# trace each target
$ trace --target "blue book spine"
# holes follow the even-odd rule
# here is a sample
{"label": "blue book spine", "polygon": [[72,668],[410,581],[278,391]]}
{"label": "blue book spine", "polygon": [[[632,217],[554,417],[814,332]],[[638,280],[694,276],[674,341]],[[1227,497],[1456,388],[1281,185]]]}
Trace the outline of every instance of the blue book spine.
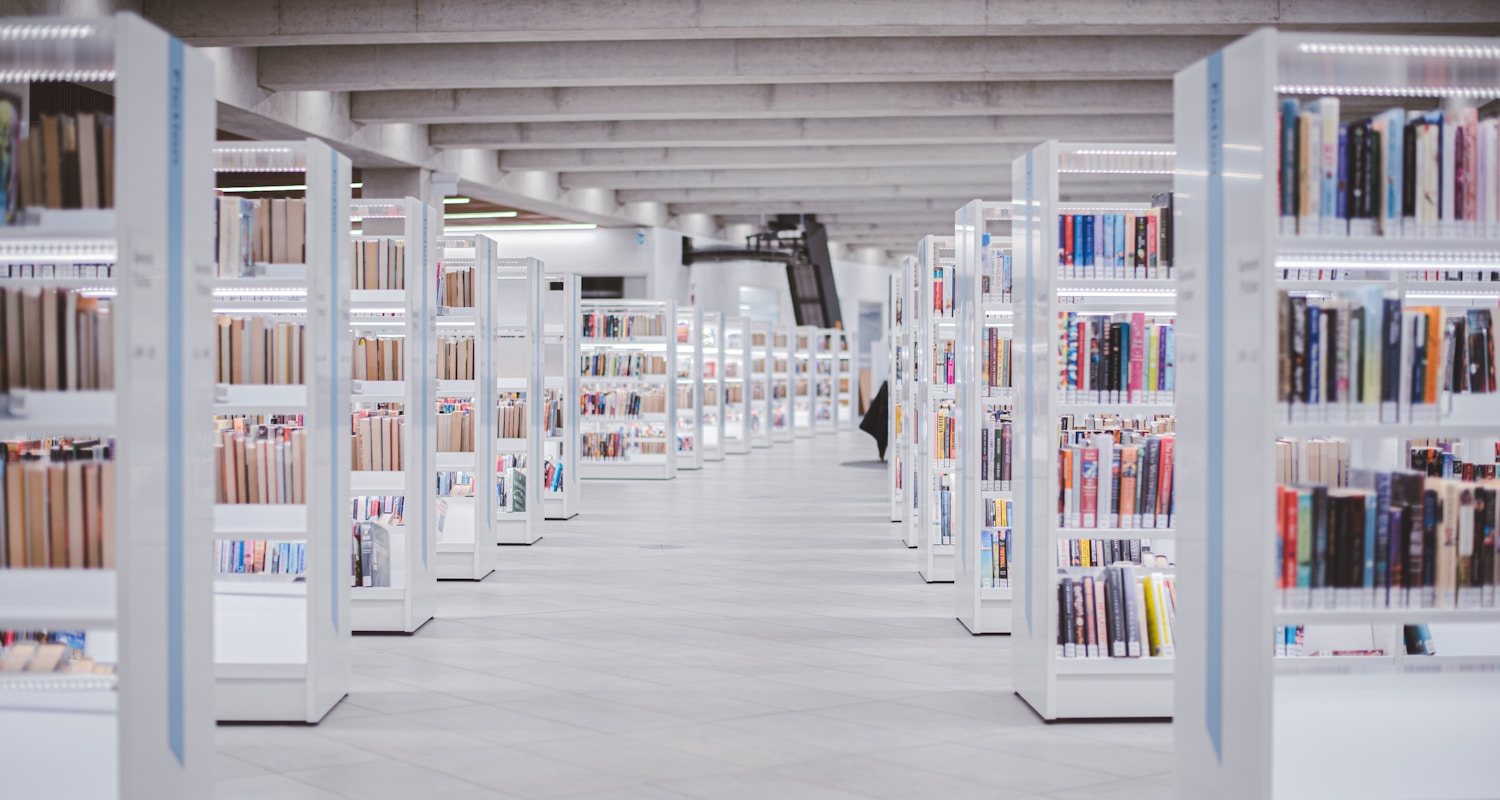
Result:
{"label": "blue book spine", "polygon": [[1093,236],[1093,263],[1096,268],[1096,275],[1107,263],[1104,259],[1104,243],[1105,227],[1103,214],[1095,214],[1092,219],[1091,232]]}
{"label": "blue book spine", "polygon": [[1163,356],[1161,370],[1162,391],[1175,392],[1175,327],[1169,326],[1163,329]]}
{"label": "blue book spine", "polygon": [[1376,553],[1376,543],[1378,523],[1377,518],[1383,516],[1380,512],[1376,494],[1368,494],[1365,498],[1365,522],[1363,586],[1369,596],[1373,596],[1375,584],[1374,580]]}
{"label": "blue book spine", "polygon": [[1336,196],[1335,201],[1336,217],[1341,220],[1348,220],[1348,211],[1346,204],[1348,179],[1347,162],[1347,150],[1348,130],[1347,126],[1339,126],[1337,142],[1337,161]]}
{"label": "blue book spine", "polygon": [[1125,223],[1125,214],[1115,214],[1115,238],[1116,244],[1115,255],[1115,264],[1117,271],[1117,275],[1122,274],[1125,267],[1127,247],[1126,248],[1127,233]]}
{"label": "blue book spine", "polygon": [[1066,214],[1058,214],[1058,233],[1057,237],[1058,247],[1058,255],[1057,264],[1064,267],[1065,263],[1064,252],[1066,248],[1065,238],[1066,234]]}
{"label": "blue book spine", "polygon": [[1297,160],[1296,135],[1298,116],[1298,104],[1295,99],[1287,98],[1281,101],[1281,153],[1280,176],[1281,204],[1280,215],[1285,216],[1297,216]]}
{"label": "blue book spine", "polygon": [[993,574],[994,570],[993,557],[993,532],[985,530],[981,532],[981,544],[979,578],[981,588],[991,588],[994,584]]}
{"label": "blue book spine", "polygon": [[1375,532],[1375,552],[1373,558],[1374,586],[1376,594],[1375,605],[1380,608],[1389,604],[1386,595],[1389,584],[1387,575],[1390,537],[1390,517],[1388,510],[1391,506],[1391,473],[1378,471],[1375,475],[1375,498],[1377,513]]}
{"label": "blue book spine", "polygon": [[[1073,236],[1074,267],[1084,266],[1086,258],[1084,251],[1086,236],[1084,218],[1080,215],[1074,215]],[[1079,274],[1075,271],[1075,275]]]}
{"label": "blue book spine", "polygon": [[[1103,224],[1103,246],[1102,250],[1103,256],[1102,265],[1109,271],[1113,270],[1115,249],[1114,230],[1114,214],[1107,214],[1102,216]],[[1104,277],[1110,277],[1112,274]]]}
{"label": "blue book spine", "polygon": [[1381,215],[1387,220],[1394,221],[1402,218],[1403,179],[1405,111],[1398,109],[1391,109],[1376,117],[1376,122],[1384,121],[1385,125],[1382,160],[1382,200]]}
{"label": "blue book spine", "polygon": [[[1299,554],[1297,561],[1297,588],[1310,588],[1312,584],[1312,560],[1305,561],[1299,556],[1303,549],[1300,537],[1305,533],[1311,534],[1311,530],[1304,531],[1299,526],[1299,540],[1298,544]],[[1299,520],[1305,518],[1309,520],[1313,519],[1313,491],[1300,491],[1298,494]],[[1309,541],[1309,551],[1311,551],[1311,542]]]}
{"label": "blue book spine", "polygon": [[1316,404],[1321,402],[1320,387],[1320,377],[1322,369],[1320,354],[1319,338],[1322,315],[1321,309],[1314,307],[1309,307],[1307,311],[1308,315],[1308,332],[1309,375],[1308,379],[1309,387],[1309,403]]}
{"label": "blue book spine", "polygon": [[1084,225],[1084,248],[1081,254],[1083,258],[1083,265],[1091,268],[1095,265],[1093,255],[1095,240],[1094,221],[1094,217],[1090,216],[1084,216],[1079,218]]}

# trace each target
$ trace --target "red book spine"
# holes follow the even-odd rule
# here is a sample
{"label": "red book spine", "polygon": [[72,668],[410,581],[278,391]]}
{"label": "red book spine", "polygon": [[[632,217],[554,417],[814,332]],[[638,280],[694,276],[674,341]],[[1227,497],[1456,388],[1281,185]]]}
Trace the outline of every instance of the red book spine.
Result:
{"label": "red book spine", "polygon": [[1074,215],[1064,215],[1064,224],[1062,248],[1064,256],[1064,266],[1073,266],[1075,262],[1073,242],[1074,242]]}
{"label": "red book spine", "polygon": [[1098,448],[1084,448],[1081,455],[1081,470],[1082,480],[1080,509],[1082,528],[1097,528],[1099,457]]}
{"label": "red book spine", "polygon": [[1299,496],[1297,490],[1283,486],[1282,492],[1284,496],[1281,526],[1283,531],[1282,538],[1282,552],[1283,560],[1281,581],[1283,588],[1295,588],[1297,584],[1297,568]]}
{"label": "red book spine", "polygon": [[1130,363],[1129,374],[1130,388],[1129,402],[1141,402],[1143,398],[1143,387],[1146,329],[1144,312],[1136,312],[1131,315],[1130,330],[1129,355]]}
{"label": "red book spine", "polygon": [[1173,520],[1169,512],[1172,504],[1173,476],[1175,441],[1175,436],[1164,436],[1161,440],[1158,485],[1158,495],[1156,504],[1157,528],[1171,527]]}

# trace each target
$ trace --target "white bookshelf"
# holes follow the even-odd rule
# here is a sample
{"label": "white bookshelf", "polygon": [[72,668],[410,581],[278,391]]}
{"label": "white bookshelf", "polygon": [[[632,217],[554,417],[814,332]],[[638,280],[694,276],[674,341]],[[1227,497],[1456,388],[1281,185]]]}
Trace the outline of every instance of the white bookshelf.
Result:
{"label": "white bookshelf", "polygon": [[580,374],[579,383],[581,393],[616,392],[661,393],[665,410],[643,412],[625,417],[591,414],[580,414],[581,440],[597,436],[594,456],[585,445],[580,455],[580,477],[584,479],[633,479],[666,480],[676,477],[677,455],[673,432],[676,415],[674,368],[677,354],[675,329],[676,307],[675,301],[637,300],[583,301],[580,317],[633,318],[650,325],[628,331],[605,330],[589,336],[580,326],[581,357],[586,364],[597,357],[617,358],[665,359],[661,374],[603,375]]}
{"label": "white bookshelf", "polygon": [[771,372],[773,365],[771,358],[772,333],[770,324],[764,321],[750,320],[749,325],[749,356],[747,394],[749,430],[749,441],[754,448],[767,448],[773,445],[772,430],[773,412],[771,404],[772,393]]}
{"label": "white bookshelf", "polygon": [[907,352],[904,343],[902,275],[899,271],[889,277],[887,305],[888,373],[887,400],[888,404],[886,469],[889,500],[889,517],[891,522],[898,523],[904,520],[905,501],[903,491],[903,475],[905,448],[902,420],[906,375],[903,359]]}
{"label": "white bookshelf", "polygon": [[792,328],[792,345],[790,362],[792,391],[792,422],[794,435],[798,438],[811,438],[817,431],[815,424],[816,387],[817,383],[814,364],[819,328],[799,325]]}
{"label": "white bookshelf", "polygon": [[318,140],[282,142],[222,142],[214,146],[215,168],[222,182],[242,183],[242,172],[296,172],[305,183],[305,259],[298,263],[255,264],[253,275],[219,278],[214,289],[214,312],[234,317],[259,317],[268,322],[288,321],[304,323],[304,385],[215,385],[214,415],[301,415],[307,438],[304,505],[225,504],[214,507],[213,538],[220,540],[303,541],[306,571],[293,583],[277,575],[214,574],[215,713],[220,721],[318,722],[347,694],[351,683],[351,632],[348,414],[350,382],[349,289],[348,285],[350,160]]}
{"label": "white bookshelf", "polygon": [[[1306,222],[1279,220],[1279,100],[1339,97],[1346,123],[1390,107],[1431,109],[1434,97],[1447,115],[1500,96],[1496,39],[1281,33],[1265,29],[1177,73],[1174,88],[1175,136],[1179,152],[1175,189],[1180,305],[1180,492],[1175,796],[1180,798],[1491,797],[1496,792],[1488,742],[1500,704],[1500,618],[1495,609],[1438,601],[1433,608],[1321,607],[1279,597],[1274,448],[1278,436],[1324,436],[1348,439],[1352,468],[1406,468],[1404,439],[1447,438],[1463,444],[1466,461],[1490,462],[1500,430],[1500,403],[1490,394],[1443,394],[1438,411],[1402,402],[1394,416],[1360,415],[1360,404],[1311,406],[1279,400],[1279,293],[1316,297],[1370,286],[1410,307],[1495,308],[1497,295],[1491,272],[1500,268],[1494,232],[1443,217],[1431,232],[1403,226],[1384,237],[1305,233]],[[1274,626],[1304,625],[1309,642],[1332,631],[1355,632],[1387,653],[1382,657],[1277,657],[1272,645]],[[1403,624],[1429,624],[1437,655],[1405,655],[1401,630]]]}
{"label": "white bookshelf", "polygon": [[578,396],[580,354],[578,321],[580,312],[580,282],[573,273],[548,272],[543,275],[544,291],[543,368],[544,390],[558,414],[544,424],[544,448],[543,503],[545,519],[562,521],[576,517],[581,506],[578,450],[580,423]]}
{"label": "white bookshelf", "polygon": [[[996,446],[1000,419],[1010,419],[1014,430],[1014,387],[1000,377],[987,375],[991,335],[1008,340],[1015,334],[1013,299],[993,284],[987,293],[985,275],[1000,276],[1003,257],[1008,254],[1012,202],[974,200],[957,210],[955,217],[957,282],[961,284],[957,305],[958,338],[957,382],[959,406],[971,411],[961,422],[955,505],[958,522],[955,531],[957,554],[955,581],[958,620],[973,634],[1010,633],[1012,628],[1012,589],[1009,582],[1014,560],[1005,540],[1014,541],[1012,520],[1000,519],[995,506],[1015,501],[1012,476],[995,469],[1007,445]],[[997,361],[1005,358],[996,345]]]}
{"label": "white bookshelf", "polygon": [[351,497],[404,496],[403,523],[390,529],[389,585],[352,587],[351,592],[354,631],[413,633],[436,614],[437,542],[434,483],[437,466],[436,439],[436,375],[437,318],[436,287],[437,237],[442,225],[442,211],[411,197],[397,199],[363,199],[350,201],[351,217],[360,220],[360,231],[353,236],[355,244],[373,238],[398,240],[404,244],[405,289],[351,289],[350,324],[356,336],[398,336],[404,338],[403,381],[352,381],[351,399],[355,410],[393,403],[402,405],[403,469],[384,471],[350,470]]}
{"label": "white bookshelf", "polygon": [[702,334],[703,326],[703,312],[699,306],[680,306],[677,310],[675,330],[676,334],[676,355],[673,367],[676,375],[675,445],[677,452],[677,469],[682,470],[702,469],[704,459],[703,432],[703,399],[705,384],[703,377],[704,350]]}
{"label": "white bookshelf", "polygon": [[836,433],[841,426],[837,415],[838,407],[836,394],[838,381],[836,348],[840,333],[837,329],[819,328],[813,338],[814,412],[816,432],[826,435]]}
{"label": "white bookshelf", "polygon": [[704,356],[701,373],[703,380],[703,456],[705,461],[723,461],[726,453],[724,408],[725,409],[725,321],[723,313],[704,311],[701,338]]}
{"label": "white bookshelf", "polygon": [[[1172,146],[1148,144],[1065,144],[1046,142],[1014,161],[1012,187],[1015,339],[1018,362],[1015,369],[1013,481],[1016,521],[1011,538],[1015,552],[1011,581],[1014,685],[1017,693],[1044,719],[1169,717],[1172,713],[1172,660],[1168,658],[1064,658],[1059,651],[1059,590],[1062,578],[1103,577],[1104,568],[1059,567],[1059,543],[1079,539],[1143,539],[1154,544],[1153,551],[1171,555],[1172,529],[1127,527],[1064,527],[1059,520],[1059,419],[1063,414],[1082,415],[1101,413],[1140,417],[1173,413],[1171,402],[1095,404],[1075,395],[1066,397],[1058,382],[1061,368],[1060,313],[1142,313],[1145,319],[1171,320],[1175,294],[1170,279],[1124,280],[1075,276],[1085,271],[1061,268],[1059,221],[1061,214],[1134,214],[1148,210],[1152,193],[1167,189],[1172,166]],[[1114,181],[1114,202],[1071,203],[1064,200],[1078,179]]]}
{"label": "white bookshelf", "polygon": [[792,365],[791,350],[793,338],[791,325],[775,325],[770,328],[769,375],[770,438],[773,443],[791,442],[794,438],[792,399]]}
{"label": "white bookshelf", "polygon": [[7,93],[29,97],[31,80],[112,81],[116,148],[133,156],[116,160],[112,178],[123,198],[114,210],[30,210],[19,224],[0,228],[0,264],[57,262],[65,276],[24,281],[34,286],[70,286],[72,264],[109,264],[114,278],[88,282],[103,296],[114,293],[116,383],[113,391],[13,392],[0,424],[5,439],[47,435],[112,436],[115,446],[116,569],[0,569],[0,628],[85,630],[87,655],[119,666],[113,676],[32,674],[36,681],[0,683],[0,759],[7,764],[6,793],[11,796],[57,794],[60,777],[76,796],[193,798],[211,795],[215,772],[212,721],[211,578],[201,566],[210,556],[211,474],[201,469],[209,447],[207,420],[214,351],[196,345],[213,332],[209,304],[212,276],[210,149],[214,135],[212,66],[206,58],[132,14],[95,19],[0,19],[15,44],[0,49],[0,66],[8,75]]}
{"label": "white bookshelf", "polygon": [[[934,380],[934,354],[952,346],[957,336],[957,321],[951,310],[945,314],[935,310],[934,305],[941,289],[933,276],[936,269],[953,270],[955,255],[955,237],[931,235],[920,240],[916,273],[920,290],[919,310],[913,346],[916,365],[912,378],[914,394],[913,417],[913,458],[916,476],[912,486],[920,495],[915,501],[918,528],[914,531],[918,573],[927,583],[954,582],[956,549],[952,532],[956,527],[958,506],[954,502],[957,462],[952,458],[941,458],[937,433],[939,409],[946,409],[947,419],[956,420],[962,415],[954,388]],[[949,535],[943,533],[946,518]]]}
{"label": "white bookshelf", "polygon": [[[562,432],[549,429],[546,421],[549,411],[545,397],[545,332],[555,329],[546,300],[549,283],[543,263],[533,258],[495,258],[494,269],[497,312],[495,373],[501,398],[524,401],[524,437],[496,437],[498,453],[487,462],[493,472],[498,459],[504,459],[506,470],[516,469],[519,474],[498,475],[504,490],[498,494],[496,542],[501,545],[530,545],[542,538],[546,511],[547,454],[549,445],[563,446]],[[518,477],[526,484],[517,491]]]}
{"label": "white bookshelf", "polygon": [[835,415],[839,430],[855,430],[857,420],[860,416],[857,397],[858,391],[858,378],[857,361],[851,347],[851,336],[849,332],[839,329],[834,336],[835,386]]}
{"label": "white bookshelf", "polygon": [[748,385],[751,380],[751,343],[753,322],[741,316],[730,316],[725,320],[724,409],[726,424],[726,452],[730,454],[747,454],[751,448],[751,411]]}
{"label": "white bookshelf", "polygon": [[903,458],[903,510],[902,541],[909,548],[917,548],[922,530],[921,509],[922,493],[917,490],[921,476],[919,450],[923,427],[919,424],[918,405],[923,361],[919,347],[921,339],[919,335],[923,322],[922,311],[922,285],[918,259],[912,255],[902,259],[901,277],[904,314],[901,343],[904,359],[902,368],[905,374],[900,400],[901,424],[900,440]]}

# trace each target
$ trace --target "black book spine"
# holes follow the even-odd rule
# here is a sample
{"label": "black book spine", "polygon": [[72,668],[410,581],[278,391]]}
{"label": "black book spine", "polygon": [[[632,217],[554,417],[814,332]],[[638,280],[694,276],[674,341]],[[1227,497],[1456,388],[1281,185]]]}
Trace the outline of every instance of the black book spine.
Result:
{"label": "black book spine", "polygon": [[1066,646],[1072,643],[1072,597],[1071,578],[1063,577],[1060,582],[1058,589],[1058,608],[1059,622],[1057,643],[1060,655],[1066,655]]}
{"label": "black book spine", "polygon": [[1319,326],[1320,340],[1328,343],[1326,350],[1329,356],[1322,365],[1322,374],[1319,384],[1322,391],[1322,401],[1327,402],[1339,402],[1341,398],[1338,393],[1337,368],[1338,337],[1337,333],[1339,322],[1337,309],[1331,307],[1322,309],[1322,318]]}
{"label": "black book spine", "polygon": [[1417,121],[1412,121],[1405,124],[1403,143],[1403,159],[1402,170],[1403,178],[1402,217],[1407,218],[1414,218],[1416,214],[1416,209],[1418,190],[1416,183],[1416,158]]}
{"label": "black book spine", "polygon": [[1399,396],[1401,327],[1401,300],[1394,298],[1389,298],[1384,301],[1384,318],[1382,322],[1384,346],[1382,356],[1382,402],[1396,402]]}
{"label": "black book spine", "polygon": [[1366,128],[1358,122],[1347,126],[1347,134],[1345,158],[1346,162],[1345,203],[1346,217],[1351,220],[1362,217],[1363,189],[1363,160],[1361,152],[1364,148]]}
{"label": "black book spine", "polygon": [[1422,550],[1421,577],[1420,585],[1425,589],[1435,586],[1437,544],[1441,513],[1440,503],[1436,490],[1426,490],[1423,497],[1422,530],[1421,546]]}
{"label": "black book spine", "polygon": [[1326,487],[1317,486],[1312,489],[1312,515],[1313,535],[1311,588],[1315,590],[1327,586],[1327,559],[1329,547],[1328,537],[1329,517],[1328,499]]}

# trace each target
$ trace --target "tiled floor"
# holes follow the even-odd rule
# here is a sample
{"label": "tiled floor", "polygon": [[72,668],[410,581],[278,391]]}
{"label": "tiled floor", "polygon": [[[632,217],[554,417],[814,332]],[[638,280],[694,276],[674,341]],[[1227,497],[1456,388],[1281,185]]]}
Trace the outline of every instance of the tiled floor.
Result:
{"label": "tiled floor", "polygon": [[[970,637],[954,619],[951,586],[923,584],[886,514],[884,469],[870,468],[875,446],[863,433],[845,433],[736,456],[666,483],[586,482],[582,516],[550,527],[537,546],[505,549],[502,569],[483,583],[442,583],[439,616],[413,637],[356,637],[353,691],[319,727],[220,726],[219,799],[608,798],[651,800],[1021,799],[1158,800],[1168,792],[1172,732],[1167,724],[1043,724],[1010,692],[1008,637]],[[642,549],[649,544],[682,545],[681,549]]]}

